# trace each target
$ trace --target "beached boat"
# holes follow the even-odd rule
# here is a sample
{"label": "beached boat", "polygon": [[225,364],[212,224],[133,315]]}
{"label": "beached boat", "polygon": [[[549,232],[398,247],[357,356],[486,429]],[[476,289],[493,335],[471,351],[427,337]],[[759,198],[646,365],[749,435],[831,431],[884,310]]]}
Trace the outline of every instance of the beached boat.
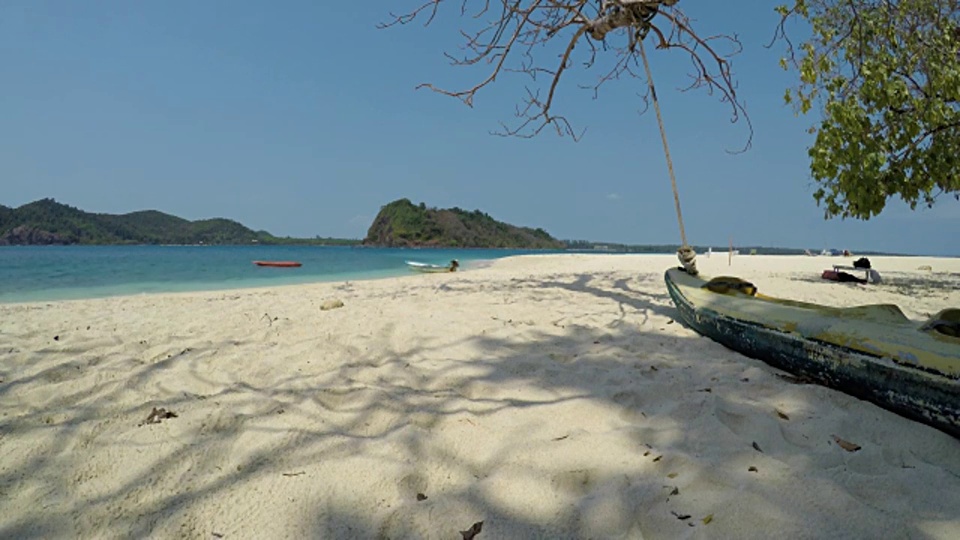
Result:
{"label": "beached boat", "polygon": [[292,261],[253,261],[254,264],[258,266],[269,267],[275,267],[290,268],[303,266],[300,262]]}
{"label": "beached boat", "polygon": [[440,265],[425,263],[414,261],[405,261],[405,262],[411,270],[426,273],[435,273],[452,272],[457,270],[459,266],[459,262],[455,259],[450,262],[450,265]]}
{"label": "beached boat", "polygon": [[758,294],[752,284],[732,278],[719,277],[708,281],[691,275],[678,267],[665,273],[666,285],[684,323],[699,333],[745,355],[758,359],[801,378],[839,390],[960,437],[960,309],[946,309],[924,324],[912,323],[895,304],[882,304],[840,308],[774,298]]}

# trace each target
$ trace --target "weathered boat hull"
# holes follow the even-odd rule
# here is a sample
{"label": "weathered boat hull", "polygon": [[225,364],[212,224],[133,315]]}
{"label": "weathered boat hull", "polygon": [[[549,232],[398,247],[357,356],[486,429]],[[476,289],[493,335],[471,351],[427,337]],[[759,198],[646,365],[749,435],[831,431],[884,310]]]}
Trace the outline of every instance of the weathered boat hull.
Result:
{"label": "weathered boat hull", "polygon": [[[960,381],[957,376],[960,365],[960,339],[928,335],[907,320],[899,321],[883,306],[877,307],[878,321],[864,315],[870,309],[856,308],[846,310],[835,308],[816,309],[815,305],[778,302],[745,295],[712,293],[698,287],[700,292],[691,292],[692,288],[705,282],[672,268],[664,275],[668,290],[684,323],[699,333],[731,349],[793,374],[871,402],[905,417],[922,422],[960,438]],[[853,319],[839,321],[845,325],[817,324],[817,331],[804,331],[813,327],[808,321],[826,317]],[[757,317],[765,309],[775,312],[774,322],[766,322]],[[749,310],[728,309],[732,302],[751,303]],[[725,297],[723,302],[696,302],[712,295]],[[896,344],[898,336],[905,336],[912,342],[901,347]],[[845,326],[858,329],[844,336],[841,329]],[[797,312],[795,323],[788,322],[793,312]],[[928,353],[920,356],[915,352],[926,348]]]}

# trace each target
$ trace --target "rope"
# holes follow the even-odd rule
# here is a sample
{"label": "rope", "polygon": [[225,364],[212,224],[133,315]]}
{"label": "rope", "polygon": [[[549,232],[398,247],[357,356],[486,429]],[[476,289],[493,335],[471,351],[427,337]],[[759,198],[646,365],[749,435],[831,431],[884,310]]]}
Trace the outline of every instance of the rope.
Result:
{"label": "rope", "polygon": [[657,118],[670,177],[682,244],[678,251],[678,257],[685,270],[692,275],[698,274],[695,258],[696,254],[694,249],[688,245],[682,215],[673,164],[670,154],[662,116],[653,80],[642,37],[637,41],[646,73],[649,88]]}

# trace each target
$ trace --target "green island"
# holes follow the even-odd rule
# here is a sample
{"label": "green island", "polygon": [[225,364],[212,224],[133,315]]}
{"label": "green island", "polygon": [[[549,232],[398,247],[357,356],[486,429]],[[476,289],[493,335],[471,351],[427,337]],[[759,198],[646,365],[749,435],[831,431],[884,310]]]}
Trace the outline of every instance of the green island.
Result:
{"label": "green island", "polygon": [[449,247],[547,249],[565,249],[567,244],[552,237],[542,229],[519,227],[497,221],[479,210],[470,212],[459,209],[429,209],[422,203],[417,207],[405,198],[383,206],[373,222],[365,239],[349,239],[320,237],[308,238],[277,237],[266,231],[255,231],[233,220],[220,218],[191,221],[155,210],[138,211],[119,215],[89,212],[46,198],[13,208],[0,205],[0,245],[114,245],[131,244],[204,245],[358,245],[382,247]]}
{"label": "green island", "polygon": [[[19,245],[121,245],[125,244],[182,245],[301,245],[399,247],[538,249],[628,253],[673,253],[678,244],[645,244],[637,245],[596,241],[556,239],[541,228],[520,227],[499,221],[479,210],[467,211],[459,208],[441,209],[427,207],[425,203],[415,204],[405,198],[394,201],[382,207],[363,239],[323,237],[301,238],[275,236],[266,231],[254,231],[233,220],[220,218],[191,221],[155,210],[138,211],[119,215],[89,212],[46,198],[15,208],[0,205],[0,246]],[[742,254],[804,254],[804,249],[757,246],[736,246]],[[694,246],[697,252],[705,253],[709,246]],[[721,252],[727,246],[713,246]],[[862,254],[879,254],[874,252],[858,252]]]}
{"label": "green island", "polygon": [[480,210],[468,211],[456,207],[448,209],[429,208],[423,203],[416,205],[404,197],[382,207],[369,229],[366,237],[363,241],[363,245],[388,247],[498,248],[541,249],[566,249],[566,243],[556,239],[541,228],[520,227],[498,221]]}
{"label": "green island", "polygon": [[101,213],[92,213],[46,198],[13,209],[0,204],[0,245],[111,245],[134,244],[203,245],[295,244],[316,245],[358,245],[359,240],[316,237],[311,239],[276,237],[265,231],[254,231],[233,220],[218,218],[192,221],[154,210],[140,211],[118,215]]}

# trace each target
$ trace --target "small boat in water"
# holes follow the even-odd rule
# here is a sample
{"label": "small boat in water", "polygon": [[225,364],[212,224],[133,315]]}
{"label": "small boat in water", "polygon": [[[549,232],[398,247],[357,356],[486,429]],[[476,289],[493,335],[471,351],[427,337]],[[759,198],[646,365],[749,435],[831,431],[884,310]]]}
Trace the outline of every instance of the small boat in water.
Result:
{"label": "small boat in water", "polygon": [[667,289],[676,306],[682,323],[727,347],[803,378],[871,402],[901,415],[929,425],[960,438],[960,309],[945,309],[925,323],[913,323],[893,304],[879,304],[842,308],[769,297],[757,293],[753,284],[731,277],[718,277],[708,281],[688,274],[681,269],[669,269],[665,275]]}
{"label": "small boat in water", "polygon": [[424,273],[436,273],[453,272],[457,270],[459,266],[459,262],[454,258],[447,266],[411,261],[404,261],[410,268],[412,270]]}
{"label": "small boat in water", "polygon": [[303,266],[300,262],[292,261],[253,261],[254,265],[265,267],[274,267],[291,268]]}

